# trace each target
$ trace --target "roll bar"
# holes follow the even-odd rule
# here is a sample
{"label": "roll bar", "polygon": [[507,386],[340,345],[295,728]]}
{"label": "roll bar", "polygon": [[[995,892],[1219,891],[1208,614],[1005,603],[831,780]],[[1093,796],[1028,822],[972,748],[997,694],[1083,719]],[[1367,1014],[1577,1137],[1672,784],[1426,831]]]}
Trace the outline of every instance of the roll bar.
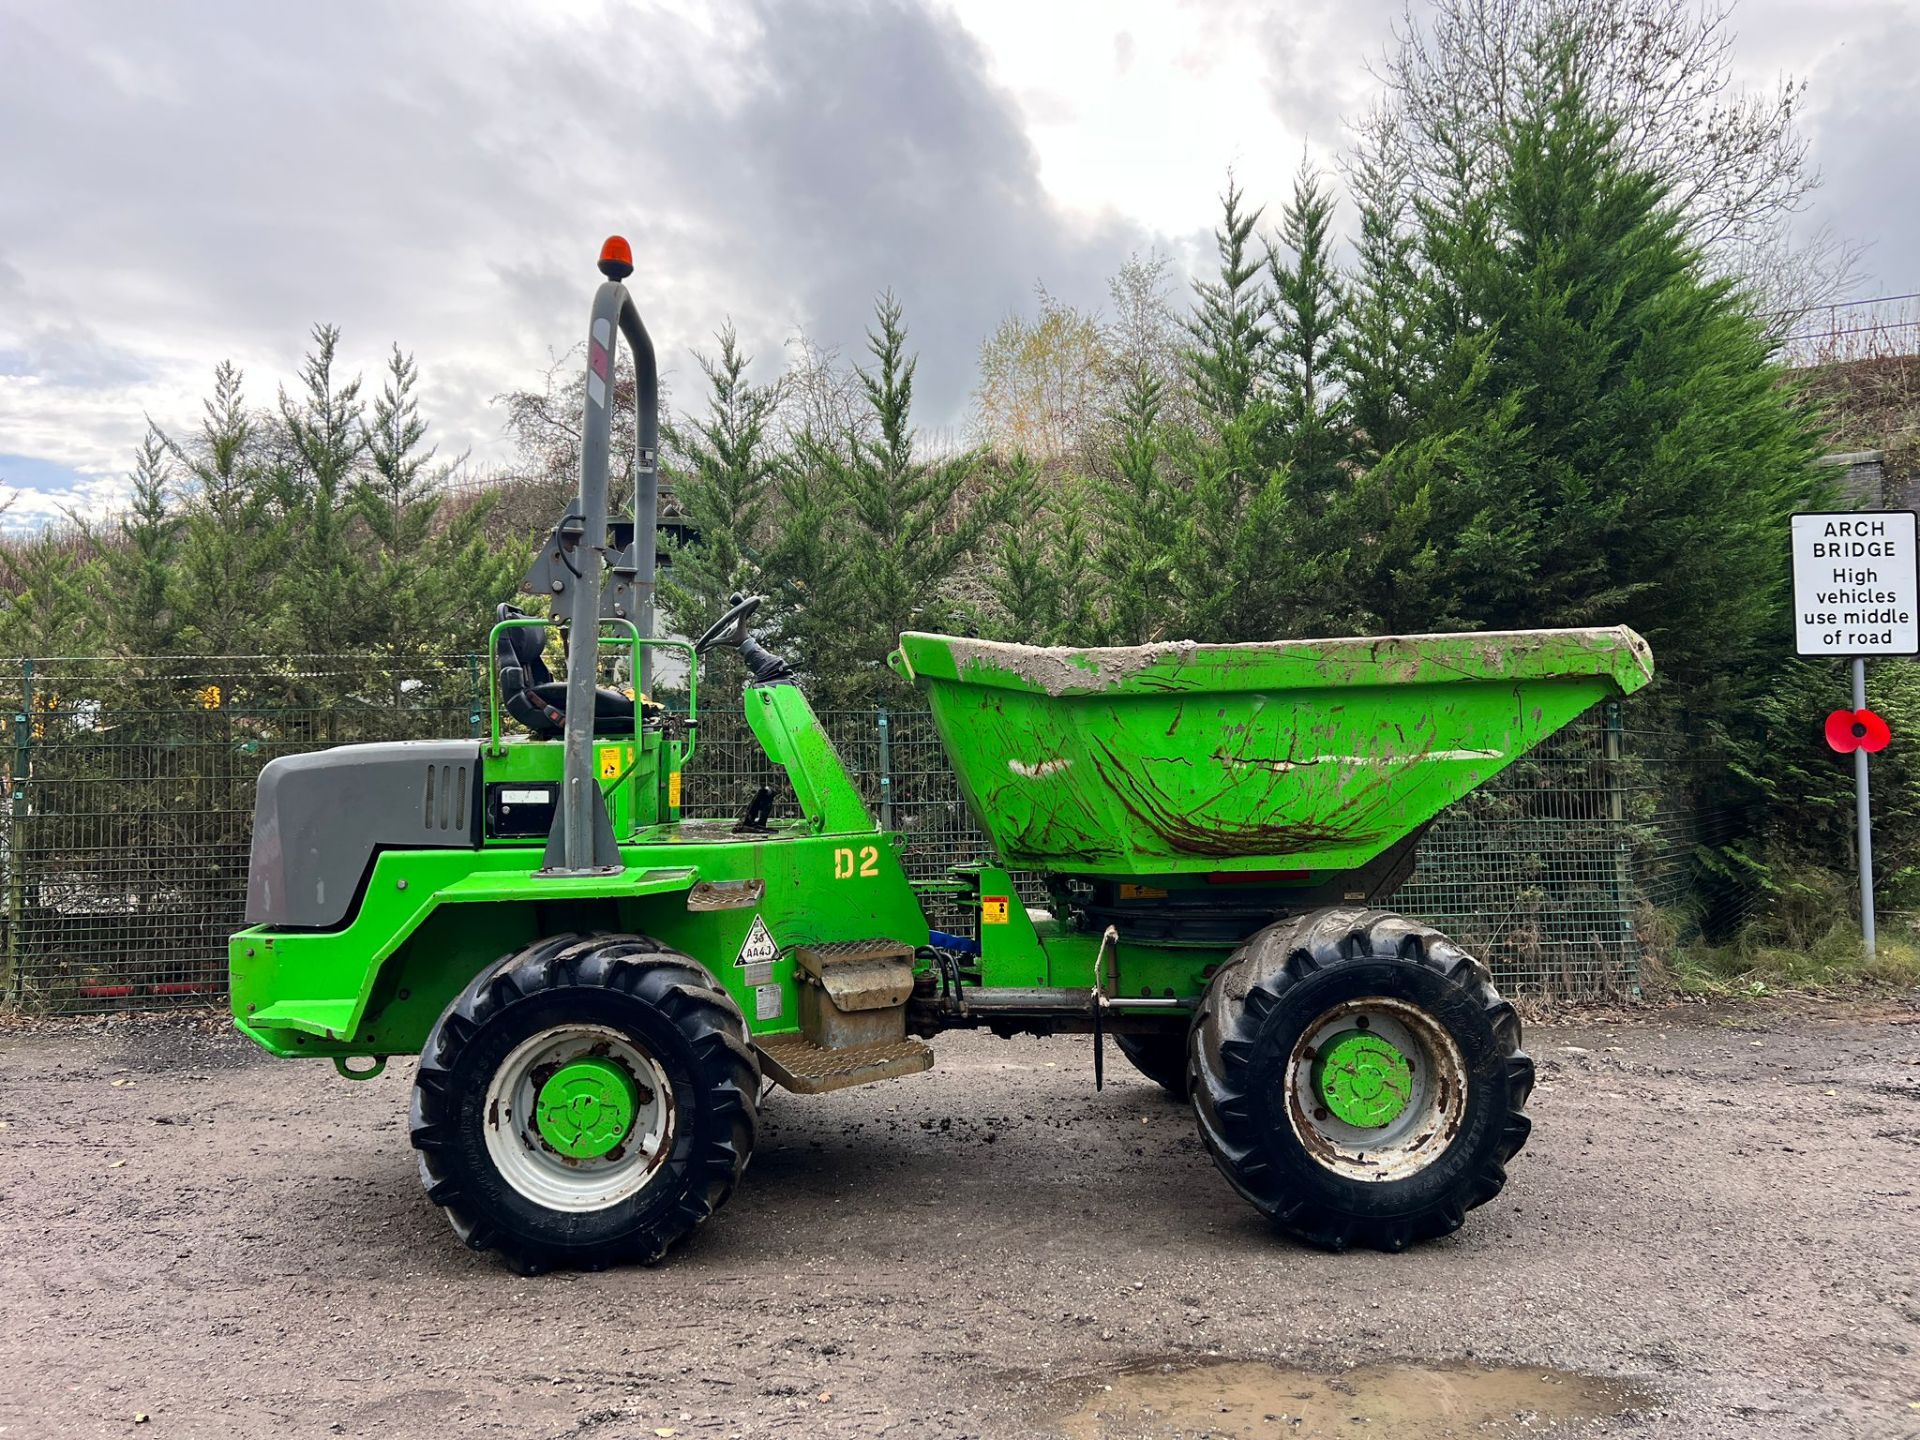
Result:
{"label": "roll bar", "polygon": [[[684,652],[688,665],[688,708],[685,720],[687,746],[679,758],[683,764],[691,760],[697,746],[698,720],[698,684],[697,661],[694,646],[689,642],[675,638],[641,637],[634,621],[603,617],[597,622],[600,630],[625,628],[620,641],[629,646],[636,673],[640,662],[648,648],[669,648]],[[515,628],[555,628],[558,623],[546,617],[524,616],[498,621],[490,632],[487,646],[490,720],[487,754],[497,756],[505,753],[502,735],[501,695],[498,638],[504,631]],[[634,726],[631,738],[637,746],[641,741],[643,728],[643,707],[636,702]]]}

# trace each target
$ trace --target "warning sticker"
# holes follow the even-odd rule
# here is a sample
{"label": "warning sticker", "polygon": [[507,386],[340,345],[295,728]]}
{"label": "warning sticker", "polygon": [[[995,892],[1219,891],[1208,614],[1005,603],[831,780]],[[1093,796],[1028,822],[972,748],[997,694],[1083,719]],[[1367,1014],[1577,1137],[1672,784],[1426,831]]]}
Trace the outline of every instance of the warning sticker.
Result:
{"label": "warning sticker", "polygon": [[1010,905],[1010,896],[983,896],[981,902],[981,924],[986,925],[1005,925],[1010,923],[1009,911]]}
{"label": "warning sticker", "polygon": [[779,948],[761,916],[757,912],[749,931],[736,958],[735,964],[739,967],[769,964],[778,957]]}
{"label": "warning sticker", "polygon": [[783,993],[781,985],[767,984],[755,988],[755,1019],[761,1021],[776,1019],[781,1016],[783,1009]]}

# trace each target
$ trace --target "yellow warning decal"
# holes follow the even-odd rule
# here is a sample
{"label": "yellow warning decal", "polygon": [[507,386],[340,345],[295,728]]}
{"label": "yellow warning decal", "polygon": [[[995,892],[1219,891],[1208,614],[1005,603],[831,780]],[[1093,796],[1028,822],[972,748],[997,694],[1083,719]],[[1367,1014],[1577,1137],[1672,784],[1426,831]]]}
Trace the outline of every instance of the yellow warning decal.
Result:
{"label": "yellow warning decal", "polygon": [[668,804],[670,808],[679,808],[681,804],[682,788],[682,772],[677,770],[670,772],[668,782]]}
{"label": "yellow warning decal", "polygon": [[621,758],[620,751],[612,746],[599,750],[599,778],[605,780],[616,779],[621,771]]}
{"label": "yellow warning decal", "polygon": [[982,896],[981,924],[986,925],[1004,925],[1010,923],[1010,897],[1002,896]]}
{"label": "yellow warning decal", "polygon": [[1124,882],[1119,885],[1119,898],[1129,900],[1166,898],[1168,894],[1167,889]]}

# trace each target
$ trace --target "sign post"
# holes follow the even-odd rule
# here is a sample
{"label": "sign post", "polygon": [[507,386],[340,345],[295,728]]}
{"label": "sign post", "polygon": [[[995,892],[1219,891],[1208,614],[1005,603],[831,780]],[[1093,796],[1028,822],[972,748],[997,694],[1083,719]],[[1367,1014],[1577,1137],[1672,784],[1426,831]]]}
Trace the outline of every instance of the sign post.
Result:
{"label": "sign post", "polygon": [[[1872,860],[1868,750],[1857,745],[1853,751],[1856,783],[1857,852],[1860,878],[1861,921],[1865,954],[1870,961],[1875,957],[1877,943]],[[1856,716],[1866,710],[1865,659],[1857,656],[1851,660],[1853,704]]]}
{"label": "sign post", "polygon": [[1835,750],[1853,752],[1856,783],[1857,858],[1859,862],[1862,934],[1869,959],[1877,948],[1872,871],[1868,752],[1883,748],[1889,736],[1884,722],[1866,707],[1865,660],[1868,656],[1910,656],[1920,652],[1920,542],[1914,511],[1796,513],[1791,520],[1796,649],[1800,656],[1847,657],[1851,662],[1853,712],[1836,711],[1827,721],[1827,741]]}

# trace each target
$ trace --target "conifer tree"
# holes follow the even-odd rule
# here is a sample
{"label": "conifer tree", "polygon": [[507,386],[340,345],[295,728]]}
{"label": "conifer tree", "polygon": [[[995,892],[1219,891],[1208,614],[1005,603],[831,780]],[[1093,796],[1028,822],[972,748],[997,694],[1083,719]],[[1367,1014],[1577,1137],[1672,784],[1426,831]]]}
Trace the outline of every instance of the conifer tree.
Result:
{"label": "conifer tree", "polygon": [[1274,565],[1284,507],[1278,463],[1276,413],[1272,393],[1272,297],[1263,263],[1249,252],[1260,211],[1245,212],[1239,190],[1231,181],[1222,199],[1222,219],[1215,233],[1219,278],[1196,283],[1185,370],[1194,393],[1197,424],[1170,435],[1168,450],[1183,473],[1186,494],[1172,575],[1180,632],[1223,639],[1261,638],[1275,634]]}
{"label": "conifer tree", "polygon": [[9,654],[17,656],[84,655],[100,653],[108,643],[107,564],[101,557],[95,537],[78,524],[50,525],[29,536],[9,541],[0,551],[0,583],[4,583],[6,602],[0,609],[0,638]]}
{"label": "conifer tree", "polygon": [[417,365],[395,345],[388,358],[387,373],[364,433],[365,468],[354,481],[353,506],[369,531],[373,551],[363,566],[364,603],[380,643],[396,654],[414,649],[439,615],[423,614],[436,581],[428,551],[436,507],[427,473],[436,449],[424,443],[428,426],[420,415],[414,393],[418,378]]}
{"label": "conifer tree", "polygon": [[1355,268],[1348,282],[1346,322],[1337,339],[1344,382],[1350,445],[1363,464],[1384,456],[1411,433],[1425,410],[1425,384],[1432,375],[1435,341],[1426,282],[1418,267],[1416,235],[1400,220],[1409,210],[1406,179],[1389,158],[1360,158],[1353,175],[1359,223]]}
{"label": "conifer tree", "polygon": [[355,593],[355,565],[348,534],[356,471],[366,445],[360,379],[341,381],[335,376],[339,330],[323,323],[312,331],[313,348],[302,362],[298,395],[279,394],[274,481],[281,513],[290,530],[286,564],[276,588],[280,616],[297,651],[314,654],[346,653],[367,633],[366,612]]}
{"label": "conifer tree", "polygon": [[1246,416],[1261,399],[1270,359],[1271,333],[1271,295],[1261,282],[1263,264],[1252,252],[1252,242],[1262,211],[1244,209],[1242,192],[1231,178],[1221,199],[1223,215],[1214,235],[1219,271],[1217,280],[1195,282],[1193,312],[1187,322],[1189,341],[1185,365],[1203,421],[1218,432]]}
{"label": "conifer tree", "polygon": [[1095,547],[1095,571],[1101,578],[1106,616],[1101,639],[1112,644],[1136,644],[1169,637],[1174,620],[1173,555],[1181,525],[1180,494],[1168,473],[1162,419],[1165,385],[1144,360],[1131,368],[1121,399],[1118,436],[1105,471],[1095,477],[1092,491],[1103,514],[1099,540]]}
{"label": "conifer tree", "polygon": [[802,436],[796,463],[812,473],[806,489],[810,505],[831,504],[835,496],[846,541],[844,634],[846,670],[833,679],[849,695],[883,695],[899,687],[883,661],[903,630],[951,626],[963,613],[948,587],[960,566],[1021,503],[1021,470],[994,470],[975,449],[932,460],[920,455],[911,412],[916,359],[908,353],[901,306],[889,292],[876,304],[876,327],[867,334],[872,367],[857,371],[873,430],[834,444],[840,437]]}
{"label": "conifer tree", "polygon": [[1345,298],[1331,250],[1332,195],[1319,173],[1303,163],[1281,217],[1280,247],[1269,251],[1267,264],[1272,291],[1276,421],[1281,431],[1280,458],[1288,469],[1288,495],[1294,506],[1313,517],[1323,513],[1342,483],[1344,404],[1338,343],[1344,320]]}
{"label": "conifer tree", "polygon": [[1011,457],[1012,483],[1027,499],[1017,522],[1002,532],[988,586],[1001,614],[991,630],[1000,637],[1024,644],[1079,645],[1102,643],[1108,628],[1100,615],[1105,592],[1090,580],[1096,573],[1095,542],[1086,511],[1086,482],[1077,475],[1066,475],[1048,484],[1023,453]]}
{"label": "conifer tree", "polygon": [[1781,624],[1784,572],[1776,554],[1787,514],[1818,496],[1808,424],[1771,366],[1765,341],[1732,285],[1709,278],[1660,182],[1619,150],[1614,124],[1598,115],[1583,86],[1576,39],[1563,39],[1499,138],[1502,152],[1491,193],[1429,216],[1428,253],[1458,337],[1444,371],[1485,365],[1458,428],[1499,445],[1481,460],[1504,479],[1508,513],[1532,518],[1523,556],[1506,556],[1512,588],[1481,598],[1484,623],[1517,626],[1631,623],[1652,641],[1666,681],[1683,687],[1695,703],[1761,682]]}
{"label": "conifer tree", "polygon": [[183,522],[177,563],[182,645],[200,655],[242,655],[262,650],[270,618],[263,612],[269,577],[278,571],[287,536],[273,517],[260,426],[245,405],[243,375],[232,363],[223,361],[215,368],[213,393],[205,402],[198,432],[185,441],[164,437],[169,452],[182,472],[181,497]]}
{"label": "conifer tree", "polygon": [[668,424],[666,439],[679,464],[673,491],[697,540],[673,547],[662,572],[660,590],[664,610],[683,634],[696,635],[726,610],[732,593],[766,588],[760,565],[779,461],[770,427],[781,398],[779,386],[758,386],[746,379],[750,359],[741,348],[731,323],[720,330],[718,356],[697,358],[709,388],[706,413]]}
{"label": "conifer tree", "polygon": [[[365,539],[353,535],[351,581],[367,639],[397,662],[392,677],[396,688],[422,679],[402,663],[407,657],[475,651],[483,646],[495,604],[512,594],[525,567],[525,556],[487,546],[485,533],[492,497],[484,496],[457,508],[443,504],[442,468],[435,465],[437,448],[427,442],[429,428],[415,398],[420,375],[413,357],[394,346],[364,434],[364,463],[356,470],[352,520],[365,529]],[[411,705],[435,698],[432,690],[412,694]],[[465,676],[453,676],[450,682],[464,694]]]}
{"label": "conifer tree", "polygon": [[847,699],[841,682],[861,637],[851,620],[855,588],[852,581],[846,503],[835,487],[834,470],[807,462],[809,457],[834,452],[836,437],[805,428],[795,434],[793,452],[783,456],[774,480],[775,517],[761,564],[771,605],[759,618],[772,637],[773,648],[812,681],[824,705],[840,704]]}
{"label": "conifer tree", "polygon": [[176,606],[178,541],[181,522],[171,503],[170,454],[158,429],[150,425],[136,454],[135,468],[128,478],[132,494],[116,528],[126,552],[121,580],[111,593],[111,626],[115,647],[126,657],[164,657],[175,650],[180,628]]}

